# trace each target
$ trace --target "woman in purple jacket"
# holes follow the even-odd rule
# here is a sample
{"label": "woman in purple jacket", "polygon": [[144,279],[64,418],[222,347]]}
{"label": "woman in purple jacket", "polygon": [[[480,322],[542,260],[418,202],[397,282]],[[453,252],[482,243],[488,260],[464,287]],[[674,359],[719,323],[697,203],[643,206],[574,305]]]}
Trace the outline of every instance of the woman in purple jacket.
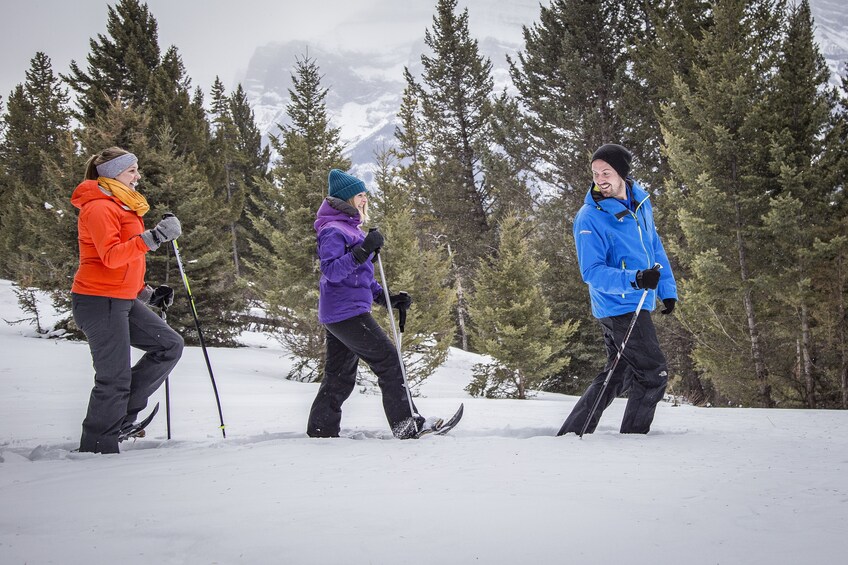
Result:
{"label": "woman in purple jacket", "polygon": [[[359,226],[367,220],[367,190],[362,180],[334,168],[329,174],[329,195],[319,208],[314,226],[316,231],[321,273],[319,305],[319,320],[326,328],[326,360],[324,377],[310,411],[307,433],[310,437],[335,437],[339,435],[342,405],[355,388],[358,360],[363,359],[377,376],[387,419],[395,436],[401,439],[416,437],[426,424],[424,418],[418,415],[407,393],[397,352],[393,344],[371,315],[371,307],[374,302],[386,307],[383,289],[374,279],[373,254],[382,247],[384,240],[379,231],[373,230],[366,235]],[[390,295],[391,307],[404,311],[409,308],[412,301],[407,293]]]}

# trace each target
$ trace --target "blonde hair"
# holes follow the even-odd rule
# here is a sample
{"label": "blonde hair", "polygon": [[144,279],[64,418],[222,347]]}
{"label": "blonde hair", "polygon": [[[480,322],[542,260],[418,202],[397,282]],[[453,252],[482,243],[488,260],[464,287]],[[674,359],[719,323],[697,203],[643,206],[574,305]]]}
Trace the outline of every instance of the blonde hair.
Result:
{"label": "blonde hair", "polygon": [[122,155],[128,154],[130,152],[118,147],[115,146],[104,149],[99,153],[94,155],[87,161],[84,180],[95,180],[100,176],[96,169],[97,166],[112,160]]}
{"label": "blonde hair", "polygon": [[[368,202],[367,199],[362,211],[357,210],[360,215],[361,223],[360,225],[363,230],[365,230],[364,226],[368,223],[369,219],[370,219],[368,211]],[[356,209],[354,202],[355,197],[362,193],[358,193],[346,201]]]}

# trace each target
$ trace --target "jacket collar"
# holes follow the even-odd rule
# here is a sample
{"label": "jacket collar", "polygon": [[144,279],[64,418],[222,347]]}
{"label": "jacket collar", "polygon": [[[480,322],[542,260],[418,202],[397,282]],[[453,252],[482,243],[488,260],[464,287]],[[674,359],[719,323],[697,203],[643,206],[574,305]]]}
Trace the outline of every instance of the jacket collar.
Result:
{"label": "jacket collar", "polygon": [[[614,198],[605,198],[593,190],[594,183],[591,184],[584,200],[585,204],[609,213],[616,217],[619,220],[630,214],[630,210],[618,200]],[[633,179],[629,177],[624,181],[627,183],[628,193],[631,199],[635,204],[634,210],[638,210],[645,201],[649,198],[649,194]]]}

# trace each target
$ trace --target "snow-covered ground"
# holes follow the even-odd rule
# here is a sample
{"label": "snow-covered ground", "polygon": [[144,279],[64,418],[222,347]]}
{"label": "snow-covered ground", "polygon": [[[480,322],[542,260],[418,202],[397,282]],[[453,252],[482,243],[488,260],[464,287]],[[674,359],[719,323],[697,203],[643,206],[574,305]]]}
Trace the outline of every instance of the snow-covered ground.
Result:
{"label": "snow-covered ground", "polygon": [[[622,436],[617,431],[625,401],[617,400],[604,416],[597,433],[583,438],[553,436],[577,398],[544,393],[528,401],[470,399],[463,391],[475,356],[454,350],[446,364],[424,384],[418,406],[425,415],[449,415],[464,401],[466,417],[451,435],[404,442],[390,438],[377,395],[355,393],[345,406],[342,439],[318,440],[305,437],[306,417],[317,386],[283,380],[288,362],[277,345],[256,334],[245,335],[246,348],[209,350],[222,402],[228,438],[222,439],[212,390],[200,348],[188,348],[171,378],[172,441],[166,440],[164,408],[151,425],[146,439],[122,444],[123,454],[106,456],[74,453],[93,378],[87,344],[37,338],[30,326],[0,324],[0,564],[180,563],[315,564],[566,564],[772,564],[843,563],[848,550],[845,522],[848,517],[848,416],[847,412],[701,408],[662,404],[648,436]],[[0,319],[22,318],[9,283],[0,280]]]}

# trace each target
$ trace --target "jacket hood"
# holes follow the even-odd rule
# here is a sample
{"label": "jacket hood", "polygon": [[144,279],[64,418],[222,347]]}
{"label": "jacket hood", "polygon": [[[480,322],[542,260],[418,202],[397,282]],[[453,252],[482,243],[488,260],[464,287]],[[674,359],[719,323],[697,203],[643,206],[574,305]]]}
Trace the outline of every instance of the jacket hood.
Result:
{"label": "jacket hood", "polygon": [[345,201],[334,197],[327,197],[322,203],[316,215],[316,220],[314,223],[314,228],[316,232],[320,232],[323,227],[330,222],[339,221],[346,223],[357,229],[361,222],[359,212],[351,205]]}
{"label": "jacket hood", "polygon": [[86,204],[92,201],[100,199],[105,199],[114,201],[123,207],[124,205],[120,200],[113,196],[106,194],[99,186],[97,180],[85,180],[78,185],[74,191],[71,198],[71,202],[76,208],[81,209]]}

